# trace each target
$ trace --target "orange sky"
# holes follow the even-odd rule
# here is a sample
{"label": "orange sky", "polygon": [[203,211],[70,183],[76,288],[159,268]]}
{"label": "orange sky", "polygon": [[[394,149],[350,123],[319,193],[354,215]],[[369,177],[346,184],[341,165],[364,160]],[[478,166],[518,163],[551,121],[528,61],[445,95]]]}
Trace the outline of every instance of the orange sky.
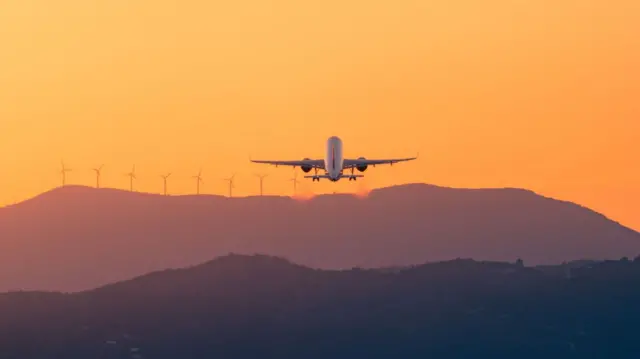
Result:
{"label": "orange sky", "polygon": [[267,193],[291,194],[290,169],[248,164],[248,157],[267,159],[294,159],[323,156],[326,136],[337,135],[344,139],[346,157],[384,157],[413,155],[419,150],[421,157],[417,162],[367,171],[365,182],[305,183],[300,188],[313,192],[344,191],[410,182],[424,182],[453,187],[524,187],[549,196],[578,202],[636,229],[640,229],[640,5],[637,0],[396,0],[367,0],[308,2],[293,0],[179,1],[157,0],[4,0],[0,8],[0,141],[0,203],[10,203],[60,185],[59,162],[63,157],[72,169],[68,183],[93,185],[92,167],[104,163],[103,185],[126,188],[129,180],[123,175],[136,162],[139,176],[136,186],[142,191],[161,192],[163,172],[173,171],[169,184],[170,193],[190,193],[196,188],[192,177],[203,166],[204,192],[226,194],[224,178],[237,171],[237,195],[256,194],[259,183],[253,172],[268,172],[264,187]]}

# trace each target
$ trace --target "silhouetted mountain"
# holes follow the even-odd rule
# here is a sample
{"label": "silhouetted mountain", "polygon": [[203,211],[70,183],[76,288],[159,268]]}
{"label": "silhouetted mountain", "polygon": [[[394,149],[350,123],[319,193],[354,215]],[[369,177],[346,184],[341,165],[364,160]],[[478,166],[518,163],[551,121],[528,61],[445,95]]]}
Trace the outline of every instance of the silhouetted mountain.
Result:
{"label": "silhouetted mountain", "polygon": [[19,204],[0,209],[0,290],[28,289],[73,291],[92,288],[161,269],[182,267],[202,262],[212,257],[232,253],[277,255],[313,268],[392,267],[464,257],[501,261],[513,261],[520,256],[527,265],[559,263],[566,260],[633,257],[640,252],[640,234],[611,221],[599,214],[577,205],[543,197],[529,191],[517,189],[459,189],[413,184],[375,190],[366,198],[344,195],[322,195],[309,200],[296,200],[286,197],[264,197],[228,198],[217,196],[166,196],[73,186],[56,189]]}
{"label": "silhouetted mountain", "polygon": [[481,262],[465,259],[414,266],[393,273],[359,269],[340,271],[315,270],[272,257],[231,255],[189,268],[162,271],[89,291],[71,294],[32,292],[0,294],[0,357],[4,359],[45,358],[131,358],[133,354],[155,359],[244,358],[530,358],[636,358],[640,355],[637,339],[640,316],[640,261],[596,262],[575,268],[583,271],[569,280],[534,268],[499,262]]}

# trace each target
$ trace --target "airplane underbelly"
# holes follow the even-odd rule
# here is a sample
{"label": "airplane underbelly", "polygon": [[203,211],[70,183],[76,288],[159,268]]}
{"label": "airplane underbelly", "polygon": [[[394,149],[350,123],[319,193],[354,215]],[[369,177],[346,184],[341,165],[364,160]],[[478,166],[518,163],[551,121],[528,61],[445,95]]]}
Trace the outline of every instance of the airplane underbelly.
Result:
{"label": "airplane underbelly", "polygon": [[338,137],[333,137],[328,140],[327,146],[327,155],[325,161],[325,168],[328,174],[331,178],[338,179],[343,168],[342,142]]}

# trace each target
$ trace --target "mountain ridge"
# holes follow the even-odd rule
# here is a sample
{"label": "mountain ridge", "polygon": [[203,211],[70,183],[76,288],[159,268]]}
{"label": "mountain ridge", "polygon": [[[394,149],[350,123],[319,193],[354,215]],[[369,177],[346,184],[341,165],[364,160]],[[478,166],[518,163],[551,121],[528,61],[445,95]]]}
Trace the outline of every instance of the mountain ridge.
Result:
{"label": "mountain ridge", "polygon": [[99,188],[83,185],[69,185],[56,187],[19,202],[0,207],[0,209],[14,207],[31,202],[43,200],[56,200],[60,196],[94,195],[98,194],[103,195],[111,194],[115,195],[138,196],[139,198],[192,199],[227,200],[257,200],[278,199],[298,201],[311,201],[329,197],[335,198],[336,196],[365,199],[373,196],[382,195],[390,191],[401,191],[413,189],[428,190],[446,190],[472,192],[508,192],[534,195],[548,200],[573,205],[590,211],[637,233],[639,232],[602,213],[573,201],[550,197],[525,188],[515,187],[485,187],[475,188],[442,186],[433,184],[415,182],[372,189],[365,195],[354,193],[326,193],[318,194],[308,197],[300,197],[284,195],[253,195],[230,197],[217,194],[181,194],[165,195],[158,193],[133,191],[107,187]]}
{"label": "mountain ridge", "polygon": [[157,272],[79,293],[14,292],[0,294],[0,357],[9,359],[62,357],[70,359],[93,357],[130,357],[134,354],[161,359],[222,357],[229,358],[389,358],[467,358],[475,356],[498,358],[568,358],[601,357],[634,358],[639,352],[636,339],[640,290],[634,285],[640,278],[640,259],[591,263],[573,268],[571,277],[566,276],[564,264],[543,270],[518,264],[461,259],[418,265],[393,273],[362,269],[330,270],[312,269],[281,258],[262,255],[226,255],[191,267]]}
{"label": "mountain ridge", "polygon": [[541,196],[527,189],[459,189],[422,184],[409,184],[370,191],[367,197],[349,195],[323,195],[303,200],[276,196],[228,198],[214,195],[172,196],[76,186],[56,189],[0,211],[0,290],[31,289],[75,291],[92,288],[157,270],[183,267],[229,253],[281,256],[310,267],[324,269],[393,267],[464,257],[486,260],[513,261],[520,257],[528,263],[549,264],[581,259],[617,259],[624,256],[635,257],[640,251],[640,234],[611,220],[599,213],[573,203]]}

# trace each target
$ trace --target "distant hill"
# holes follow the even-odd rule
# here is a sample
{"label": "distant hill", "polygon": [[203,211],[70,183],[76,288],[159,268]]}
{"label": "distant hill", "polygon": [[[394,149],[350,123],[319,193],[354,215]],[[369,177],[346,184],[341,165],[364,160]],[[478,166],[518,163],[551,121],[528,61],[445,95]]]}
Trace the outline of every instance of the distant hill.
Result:
{"label": "distant hill", "polygon": [[640,253],[640,234],[579,205],[543,197],[523,189],[459,189],[420,184],[411,184],[374,190],[365,199],[349,195],[323,195],[304,201],[272,196],[237,198],[214,196],[167,196],[74,186],[59,188],[18,204],[0,209],[0,291],[22,289],[75,291],[92,288],[157,270],[187,266],[228,253],[277,255],[313,268],[394,267],[463,257],[514,262],[519,256],[528,264],[550,264],[582,259],[618,259],[623,256],[634,257]]}
{"label": "distant hill", "polygon": [[637,358],[640,354],[637,338],[640,315],[640,261],[593,262],[574,268],[578,274],[570,279],[534,268],[499,262],[480,262],[464,259],[414,266],[393,273],[358,269],[339,271],[314,270],[274,257],[231,255],[188,268],[157,272],[85,292],[70,294],[27,292],[0,294],[0,357],[4,359],[33,358],[126,358],[183,359],[328,358],[496,358]]}

